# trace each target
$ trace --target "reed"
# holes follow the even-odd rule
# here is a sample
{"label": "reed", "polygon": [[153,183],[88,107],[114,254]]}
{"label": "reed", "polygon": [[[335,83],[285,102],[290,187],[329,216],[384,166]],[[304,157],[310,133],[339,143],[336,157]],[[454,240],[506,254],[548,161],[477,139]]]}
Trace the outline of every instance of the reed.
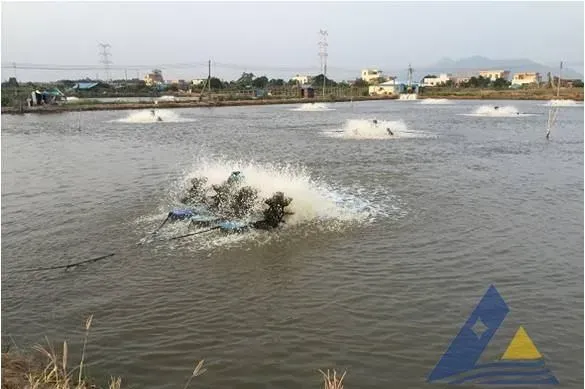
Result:
{"label": "reed", "polygon": [[[9,349],[2,352],[2,389],[99,389],[85,374],[84,367],[86,363],[86,347],[93,318],[92,314],[85,322],[85,332],[81,357],[78,363],[70,366],[69,360],[70,354],[67,341],[64,341],[60,350],[55,349],[46,337],[47,346],[37,345],[33,346],[34,354],[27,353],[17,349],[13,350]],[[203,366],[204,360],[197,362],[194,370],[183,389],[187,389],[194,378],[204,373],[206,370]],[[106,389],[122,389],[122,381],[120,377],[110,377]]]}
{"label": "reed", "polygon": [[[63,342],[60,350],[55,348],[45,336],[47,346],[37,345],[33,346],[33,350],[37,353],[24,352],[18,349],[7,349],[2,352],[2,375],[1,389],[8,389],[122,389],[122,381],[121,377],[110,377],[107,386],[96,386],[93,381],[85,376],[86,354],[86,348],[93,319],[93,314],[85,320],[83,345],[79,362],[75,364],[70,364],[70,351],[67,341]],[[335,370],[325,372],[318,370],[321,374],[323,379],[323,389],[344,389],[343,382],[346,372],[339,376]],[[200,360],[196,363],[193,371],[182,388],[187,389],[195,378],[205,373],[204,360]]]}

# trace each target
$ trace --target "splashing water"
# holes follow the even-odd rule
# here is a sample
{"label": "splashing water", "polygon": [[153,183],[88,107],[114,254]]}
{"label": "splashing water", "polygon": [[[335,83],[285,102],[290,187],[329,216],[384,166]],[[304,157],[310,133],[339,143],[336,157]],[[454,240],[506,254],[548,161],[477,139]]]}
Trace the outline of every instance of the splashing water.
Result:
{"label": "splashing water", "polygon": [[312,179],[308,171],[304,168],[291,165],[261,164],[239,161],[235,162],[225,161],[219,162],[202,160],[194,166],[193,170],[187,174],[182,185],[188,184],[191,179],[198,177],[206,177],[209,185],[222,184],[233,171],[241,171],[244,177],[243,185],[250,186],[258,191],[258,199],[257,208],[261,209],[263,200],[271,196],[276,192],[280,191],[293,200],[289,208],[294,214],[287,220],[287,224],[293,225],[315,219],[336,219],[357,220],[361,217],[367,217],[368,213],[363,209],[351,207],[346,207],[337,193],[318,180]]}
{"label": "splashing water", "polygon": [[413,93],[407,93],[403,94],[400,94],[398,101],[408,101],[417,100],[418,98],[417,94]]}
{"label": "splashing water", "polygon": [[413,138],[432,137],[422,132],[408,130],[407,126],[402,120],[396,121],[391,121],[379,120],[376,125],[373,120],[359,119],[352,119],[347,121],[341,130],[329,131],[323,132],[328,135],[335,138],[352,139],[366,139],[389,140],[403,138]]}
{"label": "splashing water", "polygon": [[573,100],[564,100],[555,99],[551,100],[545,104],[542,105],[544,106],[548,106],[548,107],[552,106],[561,107],[584,107],[583,103],[580,103]]}
{"label": "splashing water", "polygon": [[129,123],[162,123],[169,122],[173,123],[182,122],[191,122],[195,119],[185,118],[180,116],[174,112],[170,110],[160,109],[154,109],[154,116],[151,110],[142,110],[137,112],[133,112],[125,118],[114,120],[114,122]]}
{"label": "splashing water", "polygon": [[[292,198],[292,202],[287,208],[293,215],[288,216],[283,229],[295,228],[310,225],[312,233],[320,231],[339,231],[352,225],[374,221],[376,217],[401,216],[402,212],[398,202],[392,195],[387,187],[362,189],[354,188],[353,192],[358,193],[359,197],[351,193],[347,188],[335,187],[318,178],[313,178],[308,170],[301,166],[270,164],[262,164],[251,161],[220,161],[201,159],[185,172],[181,180],[177,181],[169,191],[168,198],[153,215],[148,215],[140,218],[135,222],[141,225],[147,222],[145,232],[153,230],[166,216],[172,207],[180,207],[179,200],[185,193],[193,178],[206,178],[208,187],[214,184],[219,185],[225,182],[233,171],[240,171],[244,178],[240,186],[250,186],[258,191],[258,198],[254,205],[256,211],[260,211],[265,207],[264,200],[270,197],[276,192],[283,192],[285,196]],[[213,235],[195,235],[192,239],[204,240],[197,247],[219,246],[248,239],[258,240],[263,231],[246,234],[225,236],[220,233]],[[160,232],[160,236],[169,237],[188,232],[185,223],[172,223],[166,225]],[[380,200],[381,206],[374,205],[375,200]]]}
{"label": "splashing water", "polygon": [[291,109],[291,111],[332,111],[336,109],[330,108],[325,104],[321,103],[306,103],[296,108]]}
{"label": "splashing water", "polygon": [[420,104],[428,105],[443,104],[449,104],[451,103],[450,100],[441,98],[440,99],[428,98],[429,99],[424,99],[420,101]]}
{"label": "splashing water", "polygon": [[494,106],[482,105],[476,109],[473,113],[467,114],[459,114],[465,116],[488,117],[514,117],[523,116],[521,117],[530,116],[534,116],[534,114],[520,113],[515,107],[511,106],[498,107]]}

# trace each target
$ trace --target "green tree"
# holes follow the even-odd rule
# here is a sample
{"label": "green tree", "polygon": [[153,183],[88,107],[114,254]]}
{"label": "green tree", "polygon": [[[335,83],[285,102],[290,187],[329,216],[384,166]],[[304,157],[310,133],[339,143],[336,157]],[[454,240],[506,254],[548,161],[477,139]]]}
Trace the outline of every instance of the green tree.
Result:
{"label": "green tree", "polygon": [[584,84],[582,80],[576,80],[573,82],[573,86],[579,88],[583,88],[584,86]]}
{"label": "green tree", "polygon": [[322,74],[319,75],[314,77],[313,76],[312,83],[313,87],[319,87],[323,85],[323,81],[325,77],[326,85],[327,86],[336,86],[337,84],[334,80],[327,78]]}
{"label": "green tree", "polygon": [[269,85],[274,86],[284,86],[285,83],[283,79],[272,79],[269,81]]}
{"label": "green tree", "polygon": [[251,87],[255,77],[253,73],[249,73],[243,72],[241,77],[236,81],[236,84],[240,87]]}
{"label": "green tree", "polygon": [[262,77],[255,78],[252,82],[252,86],[254,86],[256,88],[265,88],[268,84],[268,78],[265,76],[260,76]]}
{"label": "green tree", "polygon": [[505,79],[503,78],[497,78],[492,84],[494,88],[499,89],[508,88],[511,83]]}
{"label": "green tree", "polygon": [[360,78],[354,81],[353,86],[356,87],[361,88],[370,86],[369,85],[369,83],[364,80]]}
{"label": "green tree", "polygon": [[213,89],[223,89],[224,87],[224,85],[220,79],[215,77],[211,77],[210,80],[210,88]]}

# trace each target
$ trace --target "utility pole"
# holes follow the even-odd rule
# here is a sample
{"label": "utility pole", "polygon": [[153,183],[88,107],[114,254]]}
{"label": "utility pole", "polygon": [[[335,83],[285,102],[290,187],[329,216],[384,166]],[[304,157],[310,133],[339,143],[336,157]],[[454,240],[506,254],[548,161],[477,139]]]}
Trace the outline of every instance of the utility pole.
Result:
{"label": "utility pole", "polygon": [[323,97],[325,97],[326,78],[327,70],[327,59],[328,55],[327,50],[328,45],[327,41],[328,33],[326,30],[320,30],[319,32],[320,36],[320,40],[318,44],[319,46],[319,54],[318,54],[321,59],[321,69],[323,76]]}
{"label": "utility pole", "polygon": [[210,84],[211,78],[211,60],[209,60],[208,63],[208,89],[211,94],[211,88]]}
{"label": "utility pole", "polygon": [[[18,83],[17,79],[16,68],[16,64],[14,61],[13,63],[14,77],[16,82]],[[14,92],[15,96],[16,97],[18,93],[18,86],[16,87]]]}
{"label": "utility pole", "polygon": [[100,43],[97,45],[101,48],[100,57],[103,58],[99,61],[104,65],[104,69],[106,74],[106,79],[107,81],[111,81],[110,72],[110,65],[112,62],[109,58],[111,55],[108,50],[112,47],[109,43]]}
{"label": "utility pole", "polygon": [[208,60],[208,79],[207,77],[206,85],[204,85],[199,96],[199,103],[200,101],[201,103],[203,94],[206,88],[208,89],[210,96],[211,94],[211,88],[210,84],[211,76],[211,60]]}

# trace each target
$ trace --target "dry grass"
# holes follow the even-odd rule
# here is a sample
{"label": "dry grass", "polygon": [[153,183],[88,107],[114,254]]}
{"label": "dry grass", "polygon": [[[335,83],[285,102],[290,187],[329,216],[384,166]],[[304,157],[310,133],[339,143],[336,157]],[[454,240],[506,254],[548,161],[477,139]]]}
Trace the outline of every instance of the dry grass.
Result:
{"label": "dry grass", "polygon": [[[11,351],[2,352],[2,389],[95,389],[100,388],[90,382],[84,374],[85,352],[93,315],[86,320],[85,327],[85,333],[81,358],[78,364],[72,367],[69,363],[69,352],[68,343],[64,341],[61,350],[56,350],[47,339],[47,346],[36,345],[32,348],[38,353],[34,354]],[[184,387],[186,389],[190,384],[193,378],[203,374],[206,370],[203,366],[203,359],[197,363],[193,372]],[[120,389],[123,385],[120,377],[111,377],[108,384],[107,389]]]}
{"label": "dry grass", "polygon": [[[1,389],[95,389],[99,388],[84,375],[84,369],[86,361],[86,347],[93,318],[93,314],[85,322],[85,331],[80,361],[75,366],[70,366],[69,359],[69,349],[67,341],[63,342],[61,350],[56,350],[46,338],[47,346],[36,345],[32,348],[38,353],[24,353],[18,350],[8,350],[2,352]],[[318,370],[323,378],[323,389],[343,389],[343,382],[346,372],[339,376],[335,370],[325,372]],[[203,374],[207,370],[203,366],[204,360],[197,362],[193,371],[182,389],[187,389],[194,378]],[[111,377],[108,384],[107,389],[122,389],[122,380],[118,377]]]}
{"label": "dry grass", "polygon": [[345,378],[346,372],[338,378],[337,373],[334,369],[331,375],[329,369],[326,373],[321,370],[319,370],[323,377],[323,389],[343,389],[343,379]]}

